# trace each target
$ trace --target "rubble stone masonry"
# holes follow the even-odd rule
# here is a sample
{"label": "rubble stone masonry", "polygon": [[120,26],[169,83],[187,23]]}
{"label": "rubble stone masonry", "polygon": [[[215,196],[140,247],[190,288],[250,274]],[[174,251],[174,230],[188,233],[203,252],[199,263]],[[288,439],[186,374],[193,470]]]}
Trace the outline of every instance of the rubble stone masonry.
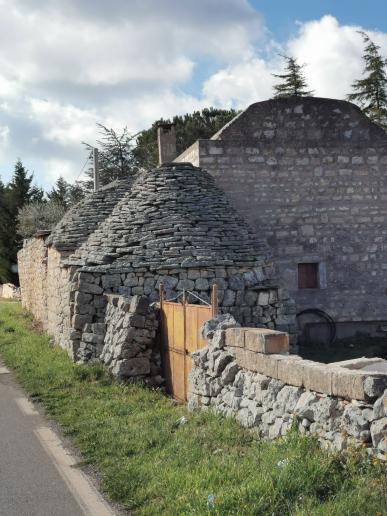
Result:
{"label": "rubble stone masonry", "polygon": [[[372,453],[383,459],[387,459],[387,363],[380,359],[363,359],[327,365],[304,360],[294,355],[287,355],[287,335],[275,331],[246,328],[231,328],[224,330],[220,329],[205,334],[210,340],[210,345],[192,355],[194,365],[190,375],[189,409],[210,409],[227,417],[234,417],[245,427],[255,429],[260,437],[275,438],[285,435],[293,426],[306,435],[316,435],[322,446],[329,449],[342,450],[349,446],[364,446]],[[385,367],[384,372],[378,372],[378,367]]]}
{"label": "rubble stone masonry", "polygon": [[45,329],[47,328],[47,279],[48,257],[46,243],[45,245],[46,236],[42,235],[31,239],[25,240],[23,247],[18,254],[19,276],[21,288],[22,306],[32,313],[36,319],[40,321]]}

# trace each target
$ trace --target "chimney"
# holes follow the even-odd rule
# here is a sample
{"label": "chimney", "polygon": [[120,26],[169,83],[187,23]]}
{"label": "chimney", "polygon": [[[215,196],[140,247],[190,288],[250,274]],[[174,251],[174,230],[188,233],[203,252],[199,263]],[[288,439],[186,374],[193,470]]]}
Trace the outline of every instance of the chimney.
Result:
{"label": "chimney", "polygon": [[171,162],[176,158],[177,151],[176,150],[176,137],[175,124],[163,122],[159,122],[157,125],[157,134],[159,157],[159,165]]}

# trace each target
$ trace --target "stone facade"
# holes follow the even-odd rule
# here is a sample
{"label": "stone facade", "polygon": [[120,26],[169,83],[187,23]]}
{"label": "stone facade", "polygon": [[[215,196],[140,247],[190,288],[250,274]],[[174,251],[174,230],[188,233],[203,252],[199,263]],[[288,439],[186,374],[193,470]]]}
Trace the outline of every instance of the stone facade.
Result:
{"label": "stone facade", "polygon": [[48,265],[47,248],[45,241],[48,235],[37,235],[34,239],[25,240],[23,247],[19,252],[18,257],[19,280],[21,285],[22,301],[23,307],[30,311],[34,316],[38,320],[42,323],[44,328],[46,328],[47,320],[47,269]]}
{"label": "stone facade", "polygon": [[[379,358],[326,365],[304,360],[297,356],[287,356],[286,351],[286,339],[276,331],[268,335],[258,330],[243,328],[215,329],[211,327],[212,332],[205,331],[203,335],[211,340],[209,346],[193,354],[193,368],[190,375],[189,409],[194,410],[200,408],[209,409],[228,417],[234,417],[244,426],[255,429],[261,437],[274,438],[282,436],[294,426],[305,435],[316,435],[324,448],[342,450],[349,446],[364,446],[383,459],[387,459],[387,363]],[[373,365],[376,372],[364,371],[361,366],[371,369]],[[380,363],[386,372],[377,372]]]}
{"label": "stone facade", "polygon": [[[279,274],[296,303],[298,311],[310,308],[319,308],[331,315],[338,323],[338,335],[350,334],[357,330],[376,331],[387,318],[387,298],[385,294],[385,282],[387,267],[387,256],[384,242],[387,232],[387,137],[384,131],[372,124],[357,107],[347,102],[315,98],[290,98],[272,100],[253,104],[209,140],[199,140],[175,160],[188,161],[207,170],[214,178],[217,184],[228,196],[237,210],[267,241],[279,266]],[[298,267],[299,263],[318,263],[318,288],[298,289]]]}

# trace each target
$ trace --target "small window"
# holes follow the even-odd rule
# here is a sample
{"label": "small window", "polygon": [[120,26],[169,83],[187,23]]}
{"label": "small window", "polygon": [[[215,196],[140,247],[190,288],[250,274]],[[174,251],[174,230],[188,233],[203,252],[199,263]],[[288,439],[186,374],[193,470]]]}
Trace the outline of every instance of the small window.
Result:
{"label": "small window", "polygon": [[320,287],[319,282],[319,263],[298,263],[298,289],[316,289]]}

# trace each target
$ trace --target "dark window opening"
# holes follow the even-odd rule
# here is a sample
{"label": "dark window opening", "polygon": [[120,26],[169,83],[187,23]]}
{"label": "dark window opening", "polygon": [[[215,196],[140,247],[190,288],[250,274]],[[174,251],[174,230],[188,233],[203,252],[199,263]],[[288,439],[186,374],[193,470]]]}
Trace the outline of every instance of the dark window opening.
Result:
{"label": "dark window opening", "polygon": [[298,289],[315,289],[319,288],[319,263],[298,263]]}

